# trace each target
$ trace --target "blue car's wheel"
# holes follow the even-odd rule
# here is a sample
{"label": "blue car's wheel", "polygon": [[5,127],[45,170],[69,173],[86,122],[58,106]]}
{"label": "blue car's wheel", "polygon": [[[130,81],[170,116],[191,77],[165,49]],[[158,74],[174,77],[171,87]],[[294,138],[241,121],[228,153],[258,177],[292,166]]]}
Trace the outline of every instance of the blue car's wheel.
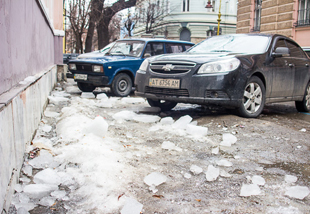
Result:
{"label": "blue car's wheel", "polygon": [[128,96],[131,93],[132,87],[133,84],[131,79],[130,76],[124,73],[120,73],[122,74],[118,74],[114,79],[112,83],[112,87],[111,88],[114,95],[122,97]]}

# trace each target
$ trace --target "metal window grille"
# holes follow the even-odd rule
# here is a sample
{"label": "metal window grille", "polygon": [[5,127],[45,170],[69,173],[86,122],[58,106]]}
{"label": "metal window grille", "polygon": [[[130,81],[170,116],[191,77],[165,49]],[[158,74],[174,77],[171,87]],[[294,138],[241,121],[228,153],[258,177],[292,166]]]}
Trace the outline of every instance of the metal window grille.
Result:
{"label": "metal window grille", "polygon": [[299,0],[299,6],[298,15],[297,26],[301,26],[310,25],[310,0]]}
{"label": "metal window grille", "polygon": [[253,31],[260,31],[261,21],[261,16],[262,4],[262,0],[256,0],[255,3],[254,16],[255,14],[254,19],[254,24]]}

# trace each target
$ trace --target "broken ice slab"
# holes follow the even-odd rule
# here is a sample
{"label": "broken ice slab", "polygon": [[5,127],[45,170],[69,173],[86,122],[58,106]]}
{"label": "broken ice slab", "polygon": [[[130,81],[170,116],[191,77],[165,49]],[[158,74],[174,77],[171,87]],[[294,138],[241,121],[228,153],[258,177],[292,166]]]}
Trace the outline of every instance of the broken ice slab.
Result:
{"label": "broken ice slab", "polygon": [[30,198],[35,199],[39,199],[43,197],[47,196],[52,192],[58,189],[58,187],[57,185],[43,184],[29,184],[24,187],[24,193],[28,195]]}
{"label": "broken ice slab", "polygon": [[261,191],[258,185],[256,184],[243,184],[241,188],[240,195],[240,196],[247,197],[254,195],[258,195],[262,192]]}
{"label": "broken ice slab", "polygon": [[152,172],[151,174],[147,175],[144,179],[144,183],[148,185],[149,186],[157,186],[167,181],[167,177],[161,173],[157,172]]}
{"label": "broken ice slab", "polygon": [[190,115],[186,115],[181,117],[176,121],[175,120],[174,124],[172,124],[172,127],[175,129],[186,129],[188,124],[190,124],[192,120],[192,117],[188,116]]}
{"label": "broken ice slab", "polygon": [[206,174],[206,177],[207,181],[214,181],[218,178],[219,174],[219,168],[214,167],[213,165],[209,165],[207,170],[205,174]]}
{"label": "broken ice slab", "polygon": [[288,183],[294,183],[299,179],[295,176],[289,175],[285,175],[285,181]]}
{"label": "broken ice slab", "polygon": [[28,210],[26,208],[22,207],[21,207],[17,209],[17,214],[29,214]]}
{"label": "broken ice slab", "polygon": [[53,192],[52,191],[51,196],[52,196],[56,198],[56,199],[60,199],[61,200],[66,197],[66,191],[62,190],[57,190]]}
{"label": "broken ice slab", "polygon": [[59,113],[46,110],[45,112],[44,110],[44,115],[47,117],[51,118],[55,118],[59,116],[60,114]]}
{"label": "broken ice slab", "polygon": [[196,165],[191,165],[190,170],[194,175],[196,175],[200,174],[203,170],[202,168]]}
{"label": "broken ice slab", "polygon": [[44,132],[48,133],[52,130],[52,126],[48,125],[45,124],[45,125],[41,127],[41,130]]}
{"label": "broken ice slab", "polygon": [[251,179],[253,184],[255,184],[260,186],[264,186],[266,182],[265,183],[265,179],[261,176],[257,175],[254,175]]}
{"label": "broken ice slab", "polygon": [[160,122],[161,125],[171,125],[175,122],[174,121],[172,117],[165,117],[161,119]]}
{"label": "broken ice slab", "polygon": [[82,92],[81,94],[81,98],[92,99],[96,98],[95,97],[95,95],[91,92]]}
{"label": "broken ice slab", "polygon": [[221,146],[225,146],[230,147],[231,145],[236,143],[237,142],[237,138],[233,135],[229,133],[226,133],[222,135],[222,139],[223,138],[221,143],[220,144]]}
{"label": "broken ice slab", "polygon": [[97,94],[96,99],[101,100],[106,100],[110,98],[105,94],[107,93],[99,93],[101,94]]}
{"label": "broken ice slab", "polygon": [[190,179],[191,178],[191,174],[187,173],[185,173],[184,176],[185,178]]}
{"label": "broken ice slab", "polygon": [[214,154],[218,154],[219,152],[219,147],[215,147],[214,149],[213,147],[211,153]]}
{"label": "broken ice slab", "polygon": [[37,169],[41,169],[49,167],[57,166],[57,164],[54,160],[53,156],[47,151],[43,149],[40,151],[40,155],[37,157],[36,157],[28,162],[33,168]]}
{"label": "broken ice slab", "polygon": [[229,161],[224,159],[222,159],[216,162],[218,166],[232,167],[231,166],[233,165],[232,162]]}
{"label": "broken ice slab", "polygon": [[208,128],[206,127],[198,126],[190,124],[188,124],[186,128],[186,132],[191,135],[201,137],[206,136],[208,133]]}
{"label": "broken ice slab", "polygon": [[125,205],[124,206],[121,211],[121,214],[140,214],[142,212],[143,204],[140,203],[136,200],[132,198],[128,198],[126,201]]}
{"label": "broken ice slab", "polygon": [[69,99],[64,97],[60,97],[48,96],[49,104],[59,105],[61,104],[65,104],[69,102],[71,100]]}
{"label": "broken ice slab", "polygon": [[50,168],[48,168],[39,172],[34,176],[33,181],[37,184],[50,184],[57,185],[57,186],[61,183],[61,179],[59,175],[58,175],[56,171]]}
{"label": "broken ice slab", "polygon": [[134,121],[146,123],[154,123],[158,122],[161,118],[159,116],[153,115],[146,115],[142,114],[140,115],[135,115],[133,118]]}
{"label": "broken ice slab", "polygon": [[107,99],[108,100],[102,99],[97,103],[96,102],[96,106],[102,108],[112,108],[115,102],[111,100]]}
{"label": "broken ice slab", "polygon": [[22,168],[22,172],[26,175],[28,176],[32,176],[32,166],[31,166],[27,164],[28,165],[26,165]]}
{"label": "broken ice slab", "polygon": [[181,152],[182,150],[183,149],[177,146],[173,143],[169,141],[164,141],[162,144],[162,149],[165,149],[171,151],[169,150],[173,150]]}
{"label": "broken ice slab", "polygon": [[44,197],[40,199],[39,204],[40,205],[48,207],[52,206],[55,202],[56,199],[54,197],[46,196],[48,197]]}
{"label": "broken ice slab", "polygon": [[288,187],[286,190],[285,195],[291,198],[294,198],[302,200],[310,194],[310,191],[308,187],[304,186],[291,186],[293,187]]}
{"label": "broken ice slab", "polygon": [[121,111],[116,113],[111,117],[119,122],[126,120],[128,120],[128,121],[133,119],[135,117],[133,116],[137,116],[135,115],[137,114],[132,111],[124,110],[125,111]]}
{"label": "broken ice slab", "polygon": [[99,137],[105,137],[108,131],[109,124],[108,126],[108,124],[103,117],[99,116],[98,116],[93,120],[91,121],[87,124],[86,125],[83,131],[85,134],[89,134],[91,133]]}

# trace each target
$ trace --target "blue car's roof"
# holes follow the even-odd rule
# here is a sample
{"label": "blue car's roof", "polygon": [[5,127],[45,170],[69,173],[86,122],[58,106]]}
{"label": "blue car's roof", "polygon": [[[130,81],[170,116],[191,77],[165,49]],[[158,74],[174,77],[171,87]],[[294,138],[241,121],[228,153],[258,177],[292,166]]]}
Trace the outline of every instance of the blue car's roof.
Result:
{"label": "blue car's roof", "polygon": [[132,41],[132,40],[136,41],[140,41],[151,42],[149,41],[156,42],[164,42],[179,43],[194,45],[194,43],[186,41],[176,40],[172,40],[160,38],[132,38],[128,39],[121,39],[116,41],[116,42],[121,41]]}

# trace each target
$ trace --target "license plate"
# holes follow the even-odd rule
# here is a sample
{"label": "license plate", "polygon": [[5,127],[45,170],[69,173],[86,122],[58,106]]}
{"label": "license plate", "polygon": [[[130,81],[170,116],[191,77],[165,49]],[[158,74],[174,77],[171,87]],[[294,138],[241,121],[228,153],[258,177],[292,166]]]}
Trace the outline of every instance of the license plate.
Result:
{"label": "license plate", "polygon": [[180,80],[176,79],[168,79],[154,78],[150,78],[149,81],[149,86],[151,87],[155,87],[168,88],[179,89],[180,87]]}
{"label": "license plate", "polygon": [[85,74],[75,74],[74,77],[74,79],[79,80],[87,80],[87,75]]}

